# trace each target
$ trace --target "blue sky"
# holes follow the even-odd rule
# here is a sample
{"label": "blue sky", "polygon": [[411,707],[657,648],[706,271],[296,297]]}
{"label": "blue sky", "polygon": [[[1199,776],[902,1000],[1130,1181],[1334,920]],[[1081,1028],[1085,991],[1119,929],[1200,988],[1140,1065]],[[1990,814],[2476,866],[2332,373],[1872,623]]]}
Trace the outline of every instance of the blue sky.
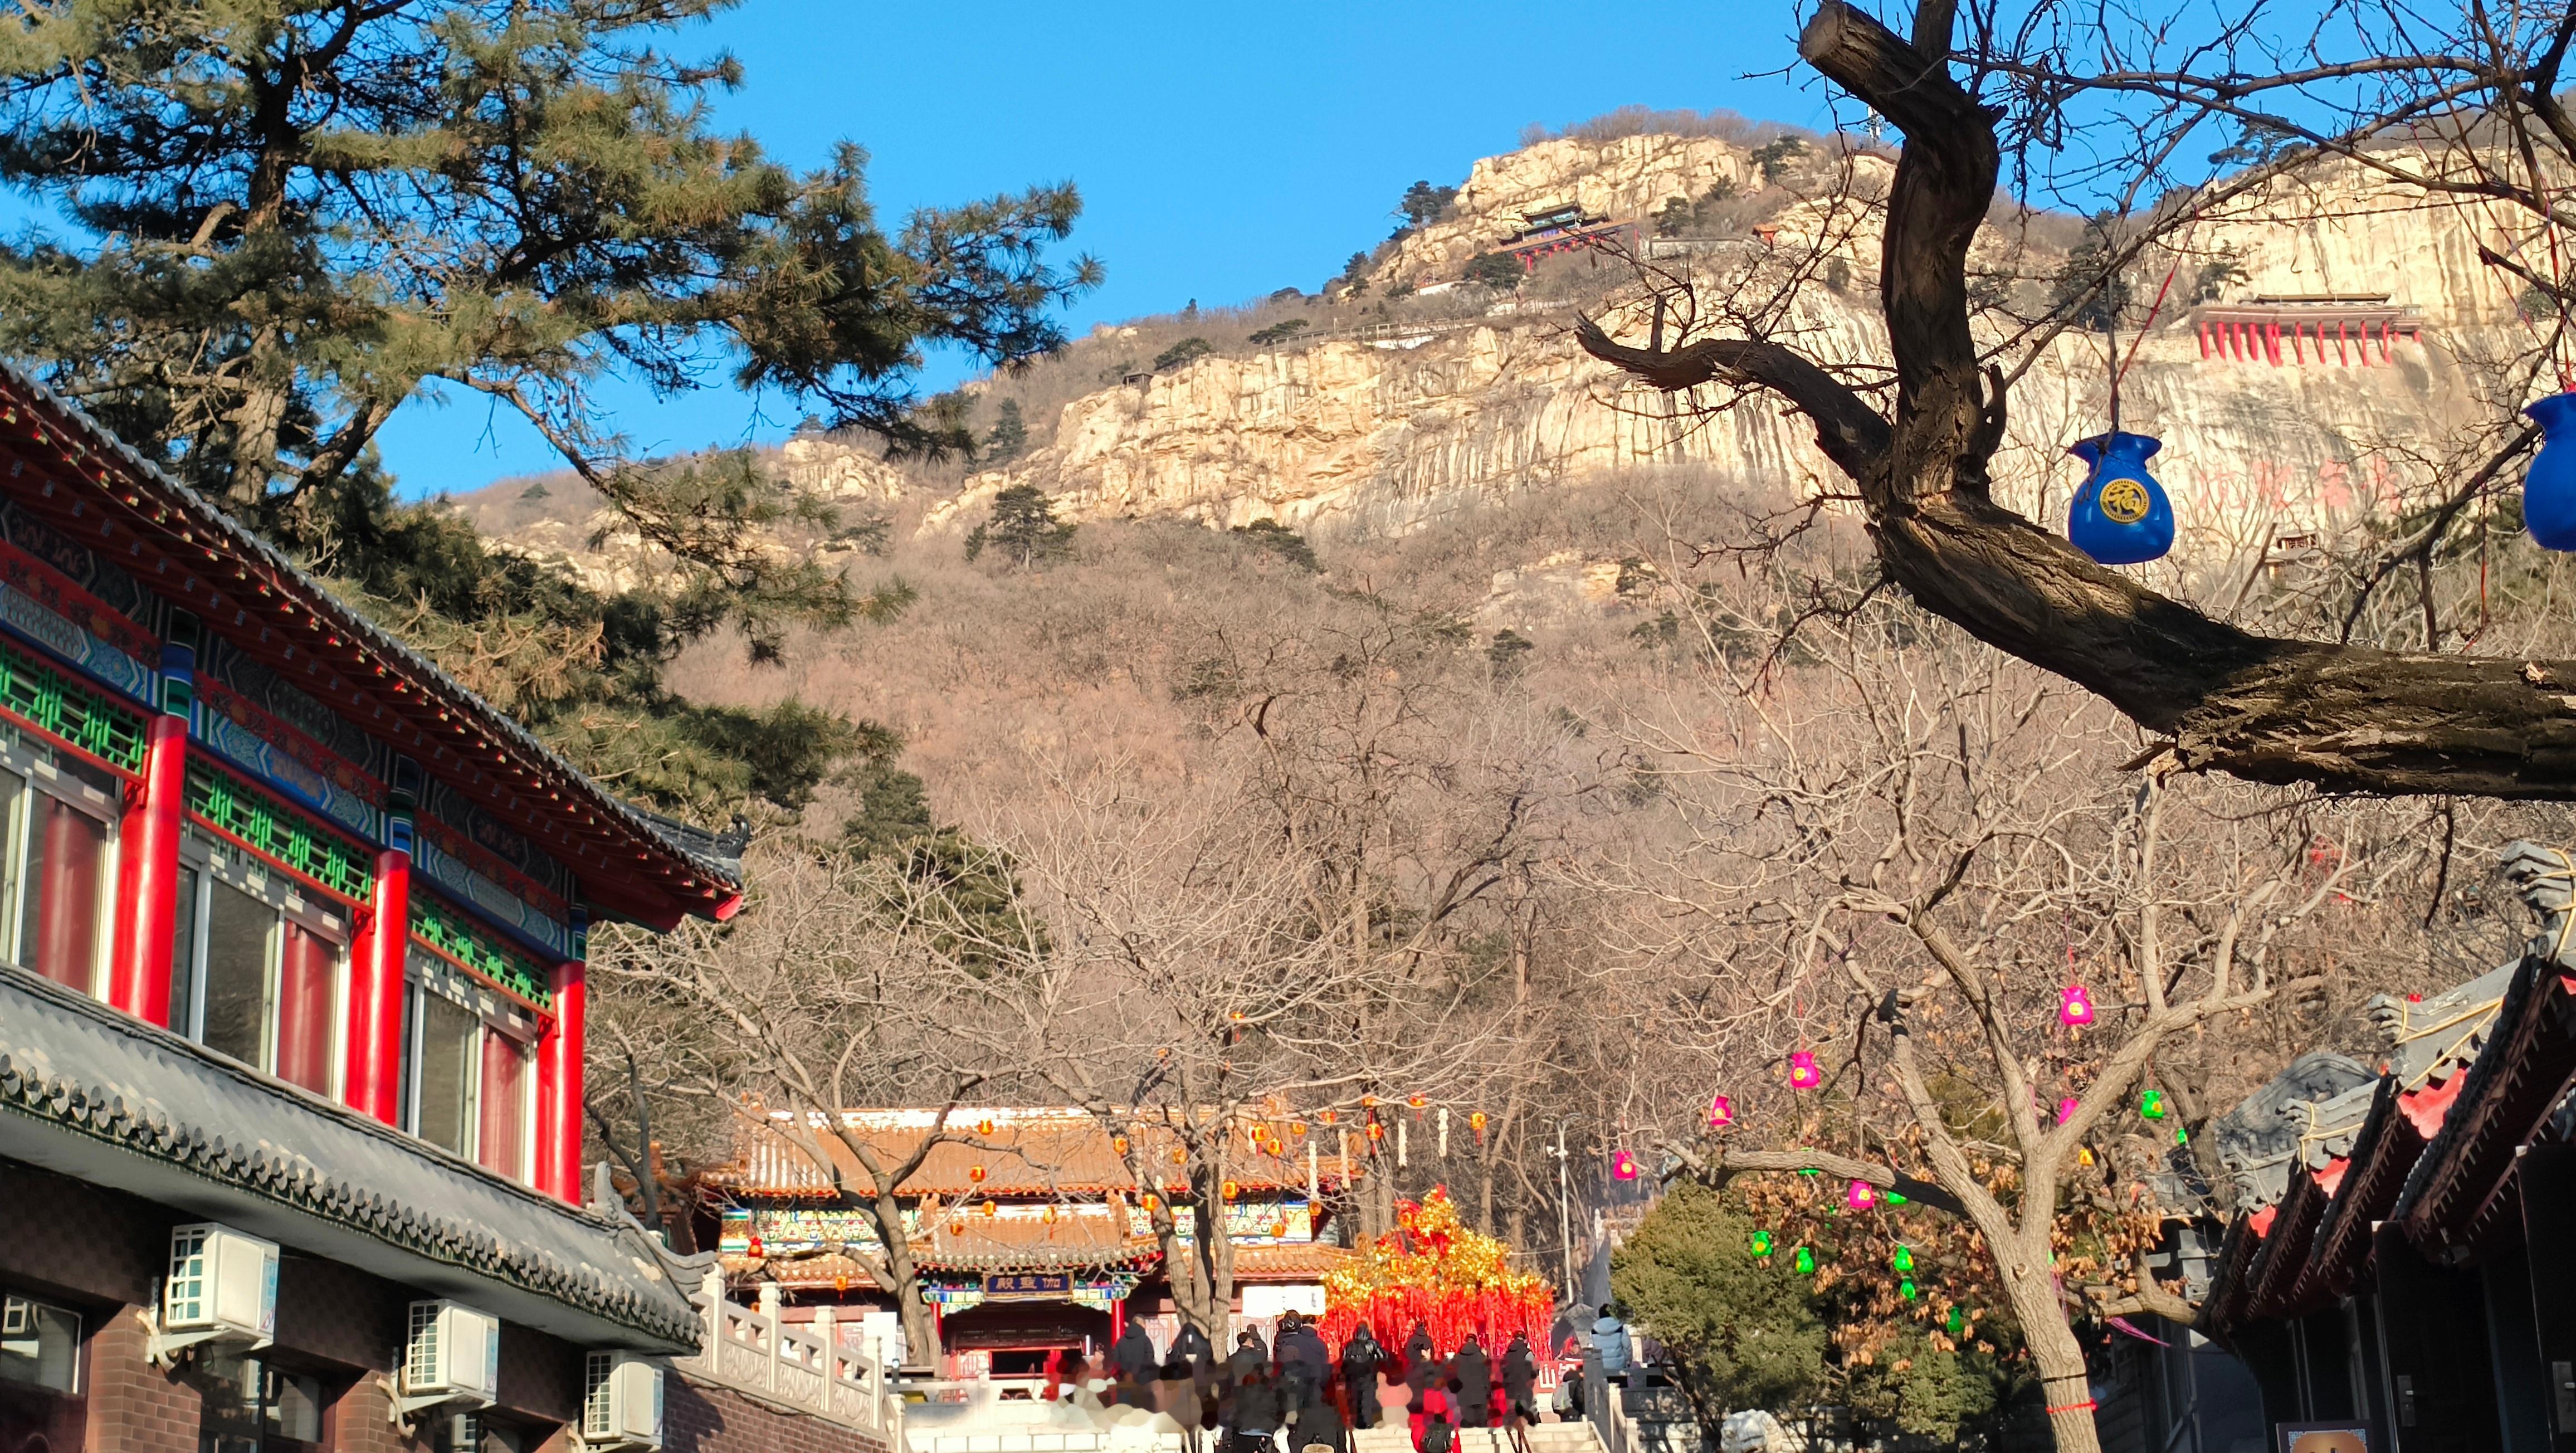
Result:
{"label": "blue sky", "polygon": [[[684,54],[729,47],[746,65],[745,87],[719,102],[723,125],[752,133],[780,160],[813,166],[844,137],[870,149],[873,193],[889,224],[908,210],[1070,177],[1087,204],[1072,245],[1104,260],[1108,284],[1069,313],[1071,325],[1246,299],[1292,284],[1311,289],[1391,228],[1394,201],[1415,178],[1455,184],[1476,158],[1510,149],[1526,124],[1566,125],[1628,104],[1736,112],[1821,128],[1831,122],[1824,88],[1778,74],[1793,62],[1795,15],[1787,0],[1728,0],[1618,12],[1539,0],[1443,0],[1255,6],[1168,3],[855,5],[842,0],[749,0],[717,22],[679,37]],[[407,494],[462,491],[557,463],[528,432],[475,403],[435,407],[416,401],[382,433],[382,445]],[[633,387],[612,391],[621,428],[655,452],[784,437],[794,408],[716,388],[669,402]],[[951,359],[934,368],[933,383],[953,382],[964,370]]]}

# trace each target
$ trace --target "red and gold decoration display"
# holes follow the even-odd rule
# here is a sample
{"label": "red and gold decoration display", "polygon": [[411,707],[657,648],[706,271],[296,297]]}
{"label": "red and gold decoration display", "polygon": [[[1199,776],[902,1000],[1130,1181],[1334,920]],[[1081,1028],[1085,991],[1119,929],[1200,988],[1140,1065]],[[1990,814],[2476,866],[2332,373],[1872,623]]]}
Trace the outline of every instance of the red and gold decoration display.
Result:
{"label": "red and gold decoration display", "polygon": [[1441,1358],[1449,1357],[1472,1331],[1491,1352],[1507,1346],[1515,1334],[1527,1333],[1534,1346],[1545,1346],[1555,1311],[1554,1292],[1545,1276],[1511,1269],[1503,1243],[1464,1227],[1444,1186],[1435,1188],[1420,1202],[1397,1203],[1398,1230],[1361,1247],[1357,1259],[1325,1273],[1326,1310],[1318,1329],[1335,1356],[1364,1319],[1378,1340],[1390,1348],[1402,1346],[1417,1323],[1427,1326]]}

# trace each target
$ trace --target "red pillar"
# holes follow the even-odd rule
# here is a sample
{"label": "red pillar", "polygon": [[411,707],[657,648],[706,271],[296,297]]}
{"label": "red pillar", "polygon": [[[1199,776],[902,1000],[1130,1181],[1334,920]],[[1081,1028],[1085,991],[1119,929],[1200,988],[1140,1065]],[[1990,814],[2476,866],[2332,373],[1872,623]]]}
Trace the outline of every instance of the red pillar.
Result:
{"label": "red pillar", "polygon": [[107,1000],[115,1007],[166,1028],[170,1022],[172,953],[178,887],[179,849],[185,810],[187,724],[185,716],[162,713],[150,718],[142,782],[129,791],[119,837],[118,911],[115,915]]}
{"label": "red pillar", "polygon": [[375,879],[367,923],[358,934],[352,950],[346,1056],[345,1101],[352,1107],[387,1124],[398,1123],[400,1104],[401,1042],[404,1023],[411,861],[409,824],[398,819],[392,836],[402,845],[380,849],[374,864]]}
{"label": "red pillar", "polygon": [[577,1204],[582,1200],[584,1017],[586,1002],[586,967],[579,959],[557,964],[551,976],[554,1018],[541,1039],[539,1049],[539,1127],[535,1184],[538,1190]]}

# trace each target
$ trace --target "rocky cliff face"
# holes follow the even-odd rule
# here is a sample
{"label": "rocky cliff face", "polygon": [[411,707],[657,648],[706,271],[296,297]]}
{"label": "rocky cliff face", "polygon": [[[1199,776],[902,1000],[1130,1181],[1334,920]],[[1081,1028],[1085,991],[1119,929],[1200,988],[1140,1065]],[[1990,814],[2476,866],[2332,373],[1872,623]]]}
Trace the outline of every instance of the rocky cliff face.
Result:
{"label": "rocky cliff face", "polygon": [[1456,276],[1458,267],[1524,226],[1522,214],[1577,203],[1587,212],[1626,221],[1648,217],[1672,197],[1697,199],[1721,184],[1747,194],[1762,185],[1760,172],[1747,148],[1712,137],[1635,136],[1602,144],[1561,138],[1476,162],[1446,217],[1403,238],[1394,254],[1381,264],[1378,275],[1421,283]]}
{"label": "rocky cliff face", "polygon": [[[1538,310],[1397,336],[1343,337],[1209,358],[1086,394],[1064,405],[1050,443],[1004,469],[936,490],[869,456],[814,439],[786,445],[781,465],[795,481],[857,503],[933,494],[919,527],[930,534],[970,527],[1002,487],[1033,484],[1073,520],[1174,515],[1222,528],[1270,518],[1299,528],[1398,531],[1476,499],[1664,466],[1697,467],[1751,483],[1827,492],[1841,488],[1802,418],[1760,395],[1704,416],[1692,406],[1728,403],[1715,388],[1683,400],[1632,387],[1574,347],[1567,312]],[[2425,482],[2468,424],[2521,401],[2507,363],[2535,342],[2506,278],[2477,261],[2480,242],[2512,247],[2517,220],[2446,200],[2394,194],[2365,174],[2348,170],[2240,200],[2184,235],[2174,295],[2137,351],[2122,388],[2122,426],[2165,441],[2154,468],[2173,496],[2187,546],[2155,571],[2180,571],[2327,528],[2385,504],[2400,485]],[[1429,274],[1483,250],[1526,210],[1565,201],[1641,221],[1668,197],[1700,195],[1721,178],[1749,191],[1758,173],[1746,149],[1720,139],[1638,137],[1601,145],[1559,140],[1477,163],[1451,218],[1408,237],[1380,275]],[[1877,212],[1889,167],[1864,156],[1849,161],[1840,198],[1785,202],[1771,217],[1776,241],[1725,240],[1661,262],[1693,271],[1704,285],[1792,289],[1785,338],[1866,378],[1887,361],[1876,312]],[[2187,296],[2204,262],[2227,256],[2243,269],[2218,301],[2330,293],[2382,294],[2421,311],[2422,335],[2379,357],[2271,362],[2205,356]],[[2065,446],[2108,427],[2108,364],[2100,335],[2061,335],[2012,386],[2010,436],[1997,473],[2004,498],[2043,523],[2058,524],[2082,473]],[[594,572],[640,568],[612,539],[603,552],[563,551]],[[1646,320],[1634,307],[1608,317],[1615,333],[1642,338]]]}
{"label": "rocky cliff face", "polygon": [[[1355,524],[1394,530],[1476,495],[1542,487],[1625,469],[1684,464],[1807,489],[1835,487],[1803,421],[1769,398],[1748,398],[1712,418],[1695,418],[1688,402],[1633,388],[1574,348],[1565,316],[1518,314],[1473,328],[1409,338],[1328,341],[1238,357],[1211,357],[1067,404],[1052,444],[1006,471],[979,476],[927,516],[929,530],[979,518],[984,500],[1007,483],[1035,483],[1074,518],[1175,514],[1225,527],[1267,517],[1297,526]],[[2157,466],[2201,555],[2310,532],[2382,502],[2474,418],[2491,416],[2499,362],[2532,342],[2507,285],[2475,252],[2500,223],[2468,207],[2399,195],[2351,173],[2245,200],[2194,227],[2158,327],[2141,343],[2122,389],[2123,426],[2165,440]],[[1747,181],[1747,154],[1723,140],[1636,138],[1602,147],[1560,141],[1478,163],[1454,218],[1405,240],[1397,265],[1450,264],[1521,207],[1567,198],[1633,217],[1720,176]],[[1876,218],[1867,200],[1884,192],[1885,163],[1860,158],[1855,203],[1794,203],[1778,215],[1779,241],[1716,244],[1685,263],[1751,285],[1811,241],[1845,264],[1800,284],[1792,333],[1815,356],[1864,366],[1886,362],[1875,310]],[[2388,360],[2265,362],[2206,357],[2185,301],[2203,261],[2232,254],[2243,270],[2221,301],[2280,294],[2383,293],[2422,312],[2421,340],[2396,344]],[[2081,472],[2064,447],[2107,426],[2108,368],[2100,335],[2062,335],[2013,386],[2011,434],[2000,473],[2012,503],[2044,520],[2061,515]],[[1615,319],[1630,337],[1645,332],[1634,312]]]}

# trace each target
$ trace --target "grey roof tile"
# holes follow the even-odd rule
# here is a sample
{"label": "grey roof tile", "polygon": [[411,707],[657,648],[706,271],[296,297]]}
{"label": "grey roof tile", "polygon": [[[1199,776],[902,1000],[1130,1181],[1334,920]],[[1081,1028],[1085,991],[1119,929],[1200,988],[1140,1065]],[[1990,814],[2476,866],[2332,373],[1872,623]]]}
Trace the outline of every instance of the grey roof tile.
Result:
{"label": "grey roof tile", "polygon": [[700,1324],[687,1295],[639,1228],[555,1200],[22,970],[0,967],[0,1154],[124,1191],[413,1286],[586,1345],[694,1352]]}

